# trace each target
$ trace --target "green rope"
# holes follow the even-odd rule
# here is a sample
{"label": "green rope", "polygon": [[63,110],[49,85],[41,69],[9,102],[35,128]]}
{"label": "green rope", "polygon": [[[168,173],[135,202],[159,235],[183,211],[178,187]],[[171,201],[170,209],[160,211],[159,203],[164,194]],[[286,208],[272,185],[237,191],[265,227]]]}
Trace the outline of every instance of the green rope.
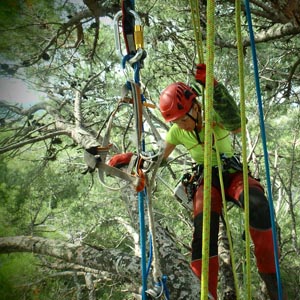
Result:
{"label": "green rope", "polygon": [[251,300],[251,279],[250,256],[250,241],[249,218],[249,191],[248,178],[247,155],[246,130],[245,98],[244,77],[244,62],[243,49],[241,29],[241,0],[236,0],[236,8],[235,12],[236,16],[236,31],[237,41],[238,57],[239,75],[240,97],[241,124],[242,142],[242,150],[243,172],[244,194],[244,210],[245,228],[246,250],[246,284],[247,298],[245,299]]}
{"label": "green rope", "polygon": [[234,280],[234,284],[236,293],[236,300],[240,299],[238,287],[238,282],[236,268],[234,253],[233,248],[233,244],[231,236],[229,223],[227,207],[223,177],[222,169],[222,165],[221,158],[218,145],[217,142],[217,138],[215,134],[214,136],[216,153],[218,165],[218,170],[219,178],[221,189],[221,193],[223,206],[224,218],[226,226],[226,232],[229,244],[229,247],[231,259],[231,263]]}
{"label": "green rope", "polygon": [[192,20],[194,31],[195,38],[197,51],[199,63],[203,63],[204,61],[203,46],[202,41],[202,37],[200,23],[200,18],[199,1],[197,0],[190,0],[190,3],[192,15]]}
{"label": "green rope", "polygon": [[[201,300],[208,298],[208,283],[209,263],[210,220],[211,200],[211,177],[212,133],[212,112],[213,86],[214,38],[214,15],[215,5],[213,0],[210,0],[207,6],[207,74],[206,91],[204,104],[205,128],[204,174],[204,190],[203,231],[202,257],[201,290]],[[236,0],[236,31],[238,46],[238,54],[239,76],[240,87],[241,109],[242,147],[243,151],[242,157],[243,162],[247,162],[246,141],[246,128],[245,105],[243,55],[241,32],[240,14],[241,8],[240,0]],[[249,201],[248,174],[247,163],[243,163],[243,169],[245,212],[246,251],[247,270],[247,299],[251,300],[251,288],[250,255],[249,215]],[[237,300],[239,300],[239,293],[232,241],[229,226],[225,195],[220,156],[218,149],[216,149],[219,168],[219,174],[220,178],[222,199],[224,210],[224,215],[231,256],[233,273]],[[204,62],[204,57],[200,21],[199,2],[196,0],[190,0],[191,12],[198,57],[200,63]]]}
{"label": "green rope", "polygon": [[[197,0],[190,0],[191,11],[193,27],[194,29],[194,33],[196,44],[196,48],[198,56],[198,62],[200,63],[204,63],[204,55],[202,37],[202,33],[200,23],[200,16],[199,1]],[[203,100],[205,95],[204,91],[204,87],[202,85],[200,90],[199,88],[199,92],[203,95]],[[202,103],[204,109],[205,106],[204,103]]]}
{"label": "green rope", "polygon": [[212,168],[212,122],[213,104],[214,82],[214,76],[213,72],[214,62],[214,29],[215,31],[214,16],[215,4],[213,0],[207,1],[207,38],[206,81],[205,108],[205,128],[204,151],[204,196],[203,219],[203,229],[202,252],[202,262],[201,285],[201,300],[208,300],[208,284],[209,264],[209,255],[210,233],[211,196]]}

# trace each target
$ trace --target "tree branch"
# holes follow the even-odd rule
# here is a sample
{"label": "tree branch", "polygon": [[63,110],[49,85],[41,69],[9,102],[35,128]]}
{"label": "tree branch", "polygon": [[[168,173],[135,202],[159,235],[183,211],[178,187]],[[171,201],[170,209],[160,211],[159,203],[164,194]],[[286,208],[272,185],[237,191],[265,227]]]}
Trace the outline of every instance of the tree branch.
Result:
{"label": "tree branch", "polygon": [[76,245],[62,241],[38,237],[24,236],[18,236],[14,237],[4,237],[0,238],[0,253],[29,252],[54,257],[69,262],[75,263],[82,266],[98,270],[104,270],[110,273],[117,274],[128,279],[132,278],[134,280],[140,276],[140,263],[139,258],[128,254],[116,249],[106,249],[99,251],[88,246]]}
{"label": "tree branch", "polygon": [[51,133],[41,136],[33,138],[31,138],[27,140],[19,142],[16,143],[5,147],[0,148],[0,154],[2,154],[13,150],[18,149],[27,145],[31,145],[38,142],[55,137],[59,135],[69,135],[68,131],[64,130],[60,130],[62,131],[55,131]]}

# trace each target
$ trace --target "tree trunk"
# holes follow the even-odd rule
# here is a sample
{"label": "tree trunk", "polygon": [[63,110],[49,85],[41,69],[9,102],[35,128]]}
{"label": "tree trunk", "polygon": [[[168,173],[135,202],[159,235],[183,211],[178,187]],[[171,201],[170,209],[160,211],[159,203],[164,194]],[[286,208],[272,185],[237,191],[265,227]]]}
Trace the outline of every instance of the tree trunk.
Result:
{"label": "tree trunk", "polygon": [[233,273],[232,268],[230,251],[228,237],[227,238],[226,228],[223,222],[220,222],[219,239],[219,243],[218,247],[219,255],[220,270],[219,287],[221,286],[222,293],[221,295],[223,300],[236,300],[236,293],[235,289]]}

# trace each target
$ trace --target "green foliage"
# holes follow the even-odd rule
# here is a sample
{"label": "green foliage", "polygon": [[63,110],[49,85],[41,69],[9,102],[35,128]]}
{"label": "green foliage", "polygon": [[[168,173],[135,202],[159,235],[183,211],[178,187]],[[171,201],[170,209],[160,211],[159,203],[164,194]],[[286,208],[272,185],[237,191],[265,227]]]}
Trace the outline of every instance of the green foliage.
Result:
{"label": "green foliage", "polygon": [[[29,57],[29,53],[33,51],[37,51],[37,44],[44,40],[44,31],[47,26],[56,26],[52,24],[59,22],[54,8],[54,1],[30,1],[6,0],[1,2],[1,10],[0,25],[2,29],[1,34],[2,43],[0,48],[1,56],[7,60],[12,60],[16,61],[17,57],[25,66]],[[20,38],[22,36],[22,41]]]}
{"label": "green foliage", "polygon": [[34,285],[31,286],[29,283],[36,279],[34,275],[37,269],[35,265],[38,261],[30,254],[14,254],[6,255],[2,254],[0,257],[0,298],[9,300],[22,299],[24,296],[27,299],[34,299],[33,295]]}
{"label": "green foliage", "polygon": [[2,173],[1,189],[2,199],[4,206],[2,207],[4,215],[3,221],[10,220],[12,228],[18,228],[18,234],[33,234],[38,227],[44,225],[45,220],[50,219],[54,209],[58,208],[63,202],[67,203],[73,199],[77,194],[76,185],[72,176],[66,176],[59,167],[59,162],[49,165],[34,160],[32,154],[26,154],[18,159],[10,160],[6,165],[6,171]]}
{"label": "green foliage", "polygon": [[[76,22],[65,31],[64,25],[88,6],[73,4],[69,1],[6,0],[0,2],[1,74],[26,78],[35,89],[45,93],[43,104],[47,103],[47,109],[23,115],[1,108],[1,125],[0,148],[28,139],[39,138],[48,128],[51,134],[56,128],[58,121],[68,125],[75,125],[74,102],[78,91],[81,97],[82,126],[94,136],[103,136],[106,129],[106,120],[119,103],[121,88],[132,75],[132,68],[128,67],[125,74],[121,67],[121,58],[117,56],[114,45],[112,20],[100,22],[100,32],[96,36],[95,21],[93,17],[83,18],[81,23]],[[70,134],[63,138],[57,137],[9,151],[0,161],[0,236],[28,234],[60,239],[76,243],[85,243],[96,248],[117,248],[132,254],[133,242],[121,222],[131,221],[126,205],[121,199],[121,193],[110,191],[98,183],[96,174],[83,175],[82,147],[77,148]],[[299,252],[298,240],[300,212],[295,208],[300,198],[297,184],[299,176],[299,80],[297,62],[300,45],[299,39],[289,36],[257,45],[266,129],[270,158],[276,216],[281,228],[280,243],[282,250],[283,278],[291,280],[288,287],[293,299],[299,294],[299,263],[295,254]],[[141,14],[144,25],[145,47],[147,54],[142,71],[143,93],[157,105],[160,91],[168,84],[174,81],[188,82],[192,79],[194,64],[198,61],[188,1],[137,1],[137,9]],[[74,274],[61,277],[54,277],[56,271],[45,267],[36,268],[37,259],[30,254],[1,256],[0,281],[3,299],[34,299],[34,291],[38,291],[40,299],[74,299],[77,295],[76,283],[85,284],[83,276],[79,275],[77,283]],[[188,256],[188,249],[192,235],[191,213],[174,201],[172,190],[178,182],[186,164],[180,159],[171,164],[177,178],[172,177],[167,169],[162,169],[158,174],[165,182],[158,180],[153,199],[157,220],[177,239],[179,251]],[[235,47],[234,12],[231,1],[217,1],[215,71],[216,78],[224,83],[239,102],[237,51]],[[251,53],[250,48],[244,46],[246,108],[250,165],[253,173],[265,181],[264,160],[259,130],[259,121]],[[113,152],[135,151],[132,115],[132,105],[123,103],[114,119],[110,140],[113,144]],[[243,291],[243,274],[245,265],[242,216],[239,210],[231,209],[230,215],[235,254],[241,289]],[[131,290],[122,282],[118,282],[118,289],[112,287],[111,282],[97,283],[97,299],[128,299],[117,290]],[[269,28],[274,23],[261,17],[255,17],[256,30]],[[205,2],[201,4],[201,28],[205,34],[206,27]],[[157,145],[152,145],[153,137],[146,133],[147,148],[156,149]],[[242,24],[243,40],[248,38],[246,22],[243,15]],[[166,130],[165,124],[154,121],[163,136]],[[159,110],[152,110],[153,116],[161,120]],[[78,36],[80,25],[84,31],[81,41]],[[241,150],[240,139],[236,138],[237,151]],[[256,275],[255,260],[252,255],[252,269]],[[254,287],[258,286],[260,280],[254,275]],[[107,184],[116,185],[115,179],[109,178]],[[46,279],[39,282],[38,277]]]}

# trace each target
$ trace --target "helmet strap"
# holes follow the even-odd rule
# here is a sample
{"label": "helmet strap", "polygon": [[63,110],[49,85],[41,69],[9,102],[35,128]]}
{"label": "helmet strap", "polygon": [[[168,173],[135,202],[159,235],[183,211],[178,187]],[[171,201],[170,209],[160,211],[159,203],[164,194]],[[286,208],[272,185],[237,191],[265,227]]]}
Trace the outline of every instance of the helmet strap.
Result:
{"label": "helmet strap", "polygon": [[194,130],[198,143],[201,144],[201,142],[199,134],[197,129],[196,126]]}
{"label": "helmet strap", "polygon": [[186,115],[190,117],[195,123],[195,126],[199,125],[198,124],[198,120],[191,115],[192,114],[186,113]]}
{"label": "helmet strap", "polygon": [[198,128],[198,113],[200,112],[197,112],[197,118],[194,118],[191,114],[187,113],[186,115],[190,117],[195,123],[194,131],[197,139],[198,143],[201,144],[200,135],[199,137]]}

